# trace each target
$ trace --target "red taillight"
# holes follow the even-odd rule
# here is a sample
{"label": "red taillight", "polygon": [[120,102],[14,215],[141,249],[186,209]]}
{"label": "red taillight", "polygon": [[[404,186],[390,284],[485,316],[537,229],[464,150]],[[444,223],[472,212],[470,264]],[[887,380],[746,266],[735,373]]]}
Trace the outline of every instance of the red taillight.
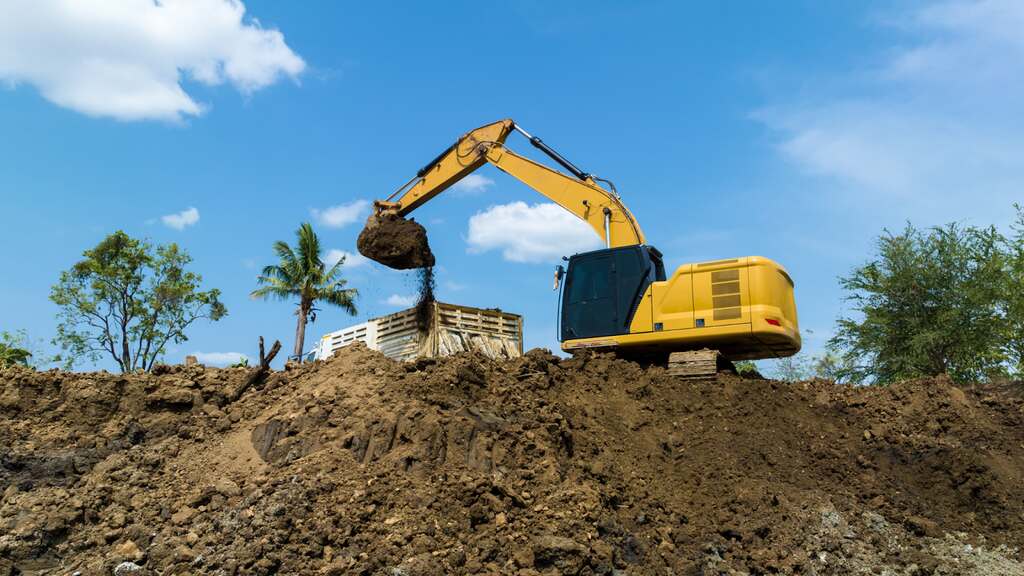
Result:
{"label": "red taillight", "polygon": [[781,327],[781,324],[779,320],[771,318],[767,318],[765,321],[769,324],[776,326]]}

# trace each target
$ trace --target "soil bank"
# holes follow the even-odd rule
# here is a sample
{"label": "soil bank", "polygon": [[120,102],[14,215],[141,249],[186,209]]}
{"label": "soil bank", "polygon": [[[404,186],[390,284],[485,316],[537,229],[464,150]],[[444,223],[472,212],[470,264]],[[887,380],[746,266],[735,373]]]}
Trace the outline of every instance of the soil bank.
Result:
{"label": "soil bank", "polygon": [[355,344],[326,362],[290,367],[230,402],[248,370],[164,367],[159,374],[126,376],[7,369],[0,378],[0,574],[110,574],[129,561],[143,574],[684,574],[846,574],[941,575],[1024,574],[1016,548],[1024,542],[1024,401],[1011,385],[958,387],[941,378],[902,383],[888,388],[855,388],[822,381],[787,383],[722,375],[714,382],[682,382],[651,368],[600,354],[562,360],[540,349],[506,362],[471,354],[402,364]]}

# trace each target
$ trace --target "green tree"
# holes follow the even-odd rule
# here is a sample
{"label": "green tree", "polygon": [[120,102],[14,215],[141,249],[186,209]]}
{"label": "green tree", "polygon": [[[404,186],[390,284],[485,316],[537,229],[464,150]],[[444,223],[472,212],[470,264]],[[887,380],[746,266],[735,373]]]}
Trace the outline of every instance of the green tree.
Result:
{"label": "green tree", "polygon": [[279,259],[279,264],[265,266],[257,281],[261,286],[251,293],[252,297],[261,299],[274,298],[282,300],[293,298],[298,300],[296,309],[297,323],[295,339],[294,356],[301,356],[303,352],[306,324],[316,319],[315,303],[321,301],[341,308],[351,315],[357,314],[355,299],[359,292],[355,289],[345,288],[347,281],[341,277],[341,270],[345,260],[344,256],[328,268],[322,260],[319,240],[309,223],[303,223],[297,231],[297,245],[293,248],[283,241],[275,242],[273,248]]}
{"label": "green tree", "polygon": [[23,331],[12,333],[3,330],[0,334],[0,368],[6,367],[14,364],[29,365],[32,354],[24,344],[27,336]]}
{"label": "green tree", "polygon": [[198,319],[218,320],[227,314],[226,309],[219,299],[220,290],[199,291],[201,276],[185,269],[192,258],[174,243],[154,248],[146,241],[133,239],[120,230],[106,237],[94,248],[83,253],[84,259],[62,273],[59,281],[51,290],[50,299],[60,307],[58,333],[53,342],[67,351],[71,359],[87,358],[95,362],[105,355],[110,356],[123,372],[151,369],[156,360],[164,354],[168,344],[187,341],[185,330]]}
{"label": "green tree", "polygon": [[1016,214],[1016,220],[1011,229],[1013,233],[1007,241],[1007,271],[1008,277],[1005,286],[1006,312],[1007,320],[1006,353],[1014,375],[1018,378],[1024,378],[1024,207],[1015,204]]}
{"label": "green tree", "polygon": [[835,336],[830,341],[830,347],[838,356],[842,374],[852,380],[887,383],[903,379],[947,373],[956,381],[971,381],[1000,372],[1005,366],[1005,343],[1006,325],[1003,306],[1007,280],[1004,245],[1006,239],[994,228],[963,227],[953,224],[921,231],[908,224],[901,234],[886,233],[878,239],[876,258],[839,280],[860,318],[840,318]]}

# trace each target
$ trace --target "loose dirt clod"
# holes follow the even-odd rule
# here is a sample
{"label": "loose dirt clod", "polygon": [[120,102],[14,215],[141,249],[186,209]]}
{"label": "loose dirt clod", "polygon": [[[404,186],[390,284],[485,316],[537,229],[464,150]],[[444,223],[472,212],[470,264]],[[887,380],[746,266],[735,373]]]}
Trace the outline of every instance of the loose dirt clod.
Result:
{"label": "loose dirt clod", "polygon": [[428,242],[426,231],[423,226],[411,219],[406,219],[394,214],[386,214],[382,215],[372,214],[368,219],[357,240],[357,249],[364,256],[394,269],[404,270],[417,268],[432,267],[435,261]]}
{"label": "loose dirt clod", "polygon": [[939,377],[883,387],[849,387],[822,381],[786,383],[721,375],[713,382],[680,382],[662,370],[599,354],[562,360],[540,349],[506,362],[471,354],[399,364],[356,343],[329,360],[273,372],[232,403],[233,392],[247,379],[248,370],[165,367],[159,375],[80,374],[15,368],[0,371],[0,574],[109,574],[130,561],[144,574],[369,574],[745,574],[1024,575],[1018,548],[1024,542],[1024,399],[1009,385],[958,387]]}

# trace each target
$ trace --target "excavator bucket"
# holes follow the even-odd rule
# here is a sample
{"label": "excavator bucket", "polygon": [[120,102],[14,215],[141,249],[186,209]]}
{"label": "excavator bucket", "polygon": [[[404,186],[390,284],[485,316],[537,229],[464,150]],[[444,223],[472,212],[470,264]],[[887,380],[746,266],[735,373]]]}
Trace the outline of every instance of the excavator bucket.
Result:
{"label": "excavator bucket", "polygon": [[402,270],[434,266],[435,260],[428,243],[426,229],[412,219],[406,219],[396,214],[384,212],[371,214],[357,240],[357,249],[364,256],[391,268]]}

